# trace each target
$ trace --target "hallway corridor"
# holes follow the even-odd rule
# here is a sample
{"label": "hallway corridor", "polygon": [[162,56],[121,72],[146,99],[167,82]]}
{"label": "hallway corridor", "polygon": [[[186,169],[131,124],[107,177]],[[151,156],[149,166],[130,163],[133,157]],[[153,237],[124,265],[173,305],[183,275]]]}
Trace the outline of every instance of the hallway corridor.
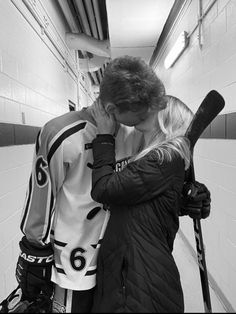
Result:
{"label": "hallway corridor", "polygon": [[[93,286],[95,277],[95,264],[86,273],[85,269],[89,264],[84,255],[99,247],[101,238],[95,238],[95,233],[85,232],[88,243],[79,235],[84,231],[81,221],[92,210],[101,208],[91,200],[90,182],[93,159],[91,147],[92,136],[97,132],[90,122],[77,120],[77,112],[89,107],[100,97],[100,87],[109,64],[115,59],[125,55],[141,58],[154,72],[164,85],[166,94],[177,97],[195,114],[203,102],[209,110],[209,116],[204,110],[204,117],[208,118],[219,103],[217,96],[205,101],[208,94],[213,90],[224,98],[225,106],[203,131],[194,148],[194,168],[197,181],[206,185],[211,195],[211,214],[203,223],[204,240],[206,244],[212,313],[236,313],[236,156],[236,0],[0,0],[0,302],[16,288],[16,266],[19,256],[19,242],[23,232],[34,243],[39,244],[40,250],[49,242],[52,232],[56,241],[55,252],[58,278],[57,282],[61,287],[78,290]],[[193,227],[187,216],[180,218],[180,227],[174,246],[174,255],[180,274],[184,295],[185,313],[205,313],[202,290],[194,240]],[[137,94],[129,98],[119,84],[113,84],[118,89],[116,98],[111,88],[104,89],[115,99],[111,104],[123,110],[127,107],[132,115],[131,105],[135,104],[135,115],[145,120],[146,114],[139,115],[136,110],[140,106],[153,110],[159,106],[159,97],[150,101],[153,95],[140,87],[145,83],[148,88],[153,86],[135,74],[129,78],[134,84],[131,90]],[[133,152],[131,148],[136,145],[136,139],[127,148],[122,145],[120,154],[117,158],[117,168],[123,168]],[[90,126],[89,139],[79,146],[76,140]],[[55,119],[60,122],[50,129],[51,121]],[[119,145],[131,138],[123,132],[124,138]],[[69,199],[61,203],[62,195]],[[163,181],[163,190],[168,185]],[[67,258],[61,253],[64,248]],[[89,239],[94,236],[92,246]],[[149,181],[146,187],[149,195]],[[33,191],[38,189],[39,195]]]}
{"label": "hallway corridor", "polygon": [[[203,313],[205,312],[203,303],[201,283],[200,278],[198,265],[194,259],[185,243],[182,238],[180,233],[178,233],[175,241],[174,250],[174,257],[180,273],[182,285],[184,293],[185,305],[185,312],[188,313],[192,312]],[[215,292],[210,285],[210,292],[212,309],[212,313],[226,313],[226,311]]]}

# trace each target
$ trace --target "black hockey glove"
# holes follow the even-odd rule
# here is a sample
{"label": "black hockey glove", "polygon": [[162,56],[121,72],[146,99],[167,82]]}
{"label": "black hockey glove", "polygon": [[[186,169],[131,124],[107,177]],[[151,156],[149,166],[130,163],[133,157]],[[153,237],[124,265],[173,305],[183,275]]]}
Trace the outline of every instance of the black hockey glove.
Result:
{"label": "black hockey glove", "polygon": [[30,301],[26,298],[23,296],[21,288],[18,286],[15,290],[11,292],[9,296],[0,303],[0,313],[52,313],[52,297],[47,296],[42,294],[38,295],[34,300]]}
{"label": "black hockey glove", "polygon": [[18,282],[24,296],[29,300],[35,299],[39,294],[44,295],[51,296],[53,289],[53,284],[51,281],[51,270],[53,262],[53,252],[52,248],[50,244],[43,247],[37,246],[29,242],[25,236],[24,236],[19,244],[21,251],[18,260],[16,268],[16,278]]}
{"label": "black hockey glove", "polygon": [[179,216],[188,215],[192,218],[197,219],[203,219],[207,218],[210,214],[211,205],[210,207],[211,201],[210,192],[205,185],[196,181],[194,182],[196,183],[189,182],[185,182],[182,193],[182,200],[181,209],[179,215]]}

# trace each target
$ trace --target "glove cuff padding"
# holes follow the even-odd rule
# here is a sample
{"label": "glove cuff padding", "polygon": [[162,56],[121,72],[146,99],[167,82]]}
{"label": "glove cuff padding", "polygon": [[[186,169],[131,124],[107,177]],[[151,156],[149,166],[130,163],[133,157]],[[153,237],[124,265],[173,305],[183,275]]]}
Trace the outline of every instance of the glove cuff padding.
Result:
{"label": "glove cuff padding", "polygon": [[48,244],[44,246],[38,246],[32,243],[27,240],[26,236],[24,236],[20,242],[19,241],[19,245],[21,250],[20,256],[28,262],[34,264],[40,264],[40,266],[44,266],[53,262],[53,252],[52,245]]}
{"label": "glove cuff padding", "polygon": [[115,141],[114,137],[110,134],[98,134],[96,138],[94,139],[92,143],[94,160],[93,169],[95,169],[108,165],[110,165],[114,170],[116,162],[115,157]]}

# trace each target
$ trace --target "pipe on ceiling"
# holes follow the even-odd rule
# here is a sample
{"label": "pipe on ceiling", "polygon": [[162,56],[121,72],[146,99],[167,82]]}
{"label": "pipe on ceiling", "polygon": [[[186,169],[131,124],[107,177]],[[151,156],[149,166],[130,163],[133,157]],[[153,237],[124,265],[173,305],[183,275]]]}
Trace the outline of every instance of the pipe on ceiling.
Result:
{"label": "pipe on ceiling", "polygon": [[[104,37],[102,26],[101,18],[98,2],[98,0],[92,0],[94,11],[95,17],[97,24],[98,37],[101,41],[102,39],[103,41]],[[106,64],[105,62],[101,67],[100,69],[101,73],[101,76],[103,76]]]}
{"label": "pipe on ceiling", "polygon": [[67,1],[63,0],[58,0],[60,6],[68,24],[71,30],[71,31],[76,33],[81,31],[78,27],[76,22],[75,21],[74,16],[73,16]]}
{"label": "pipe on ceiling", "polygon": [[[100,14],[99,16],[95,14],[94,6],[91,0],[87,0],[84,2],[86,9],[88,18],[91,29],[92,35],[94,38],[102,40],[100,39],[103,39],[99,37],[98,28],[98,21],[100,21]],[[102,66],[101,64],[101,68],[97,71],[98,79],[101,83],[102,79]],[[98,7],[97,5],[97,9],[99,9]]]}
{"label": "pipe on ceiling", "polygon": [[101,41],[102,40],[104,39],[101,20],[99,9],[98,0],[93,0],[93,4],[95,17],[97,22],[98,37]]}
{"label": "pipe on ceiling", "polygon": [[97,56],[92,57],[94,58],[88,59],[79,59],[79,67],[82,72],[93,72],[98,71],[101,67],[107,60],[107,58],[105,57]]}
{"label": "pipe on ceiling", "polygon": [[83,0],[74,0],[75,7],[78,15],[79,15],[82,22],[83,30],[84,33],[88,35],[92,35],[90,31],[90,28],[86,14],[83,2],[81,1]]}
{"label": "pipe on ceiling", "polygon": [[[80,65],[81,71],[90,71],[95,84],[99,84],[100,80],[101,82],[103,69],[109,60],[111,55],[110,50],[110,44],[109,40],[104,40],[101,23],[101,19],[99,9],[98,0],[87,0],[84,2],[81,0],[74,0],[76,10],[80,17],[82,24],[82,30],[76,23],[73,15],[67,1],[63,0],[58,0],[64,14],[69,25],[71,29],[71,33],[66,33],[66,43],[70,49],[77,50],[81,50],[82,54],[84,55],[85,59],[78,59]],[[93,54],[93,58],[88,58],[86,51]],[[99,75],[99,80],[96,74],[95,71],[97,71],[98,77]],[[86,33],[82,33],[83,30]],[[103,59],[104,63],[101,63]]]}
{"label": "pipe on ceiling", "polygon": [[[103,40],[104,38],[102,28],[99,6],[97,0],[93,0],[93,2],[90,1],[92,0],[86,0],[84,3],[83,0],[74,0],[75,7],[80,17],[84,31],[85,34],[93,37],[97,39]],[[100,67],[97,72],[98,77],[98,81],[101,82],[106,62]],[[110,55],[110,50],[109,53]]]}
{"label": "pipe on ceiling", "polygon": [[83,3],[85,3],[85,5],[88,17],[89,22],[91,27],[92,35],[94,37],[98,39],[98,35],[96,23],[95,18],[94,12],[91,0],[87,0]]}
{"label": "pipe on ceiling", "polygon": [[[71,11],[67,1],[65,0],[58,0],[58,2],[61,8],[67,22],[72,32],[77,33],[81,33],[81,29],[80,29],[75,21],[74,17]],[[94,72],[93,73],[92,71],[91,76],[95,84],[98,85],[99,83],[97,78]],[[85,58],[87,58],[87,54],[86,51],[81,50],[82,53]]]}
{"label": "pipe on ceiling", "polygon": [[93,37],[85,34],[83,33],[78,34],[72,33],[66,33],[65,41],[70,49],[80,50],[84,50],[96,55],[101,56],[108,58],[110,58],[111,54],[110,53],[110,45],[108,40],[100,40]]}
{"label": "pipe on ceiling", "polygon": [[[85,0],[87,1],[79,0],[74,0],[74,3],[78,13],[80,16],[83,27],[86,34],[94,37],[98,39],[103,40],[104,39],[100,14],[98,1],[101,1],[99,0],[93,0],[91,3],[91,0]],[[102,79],[103,74],[106,64],[106,63],[105,62],[97,72],[100,82]]]}

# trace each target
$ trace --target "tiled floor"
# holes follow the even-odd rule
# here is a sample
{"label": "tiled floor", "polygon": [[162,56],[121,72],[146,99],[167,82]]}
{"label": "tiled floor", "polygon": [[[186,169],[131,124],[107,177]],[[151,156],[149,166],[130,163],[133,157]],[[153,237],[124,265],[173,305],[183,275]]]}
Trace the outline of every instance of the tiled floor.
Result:
{"label": "tiled floor", "polygon": [[[174,250],[173,254],[180,273],[182,285],[184,293],[185,307],[185,312],[188,313],[192,312],[199,313],[205,313],[203,302],[201,283],[200,278],[199,269],[197,264],[180,235],[178,234],[175,241]],[[226,313],[226,311],[212,288],[210,286],[210,291],[212,310],[213,313]]]}

